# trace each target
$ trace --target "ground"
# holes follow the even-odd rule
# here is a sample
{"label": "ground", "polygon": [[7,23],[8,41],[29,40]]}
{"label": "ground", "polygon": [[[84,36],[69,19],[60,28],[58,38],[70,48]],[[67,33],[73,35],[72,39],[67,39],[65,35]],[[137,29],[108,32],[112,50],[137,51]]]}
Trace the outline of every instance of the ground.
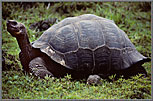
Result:
{"label": "ground", "polygon": [[148,73],[148,77],[143,78],[139,75],[135,76],[130,79],[125,79],[121,78],[117,80],[113,80],[115,75],[108,77],[114,81],[109,83],[107,80],[102,80],[102,85],[97,86],[93,85],[91,86],[84,83],[84,80],[78,81],[71,81],[71,76],[69,75],[63,78],[51,78],[47,77],[44,79],[37,78],[30,74],[26,74],[22,72],[22,68],[21,64],[19,60],[19,55],[20,50],[17,43],[16,39],[9,34],[6,29],[6,21],[12,19],[24,23],[27,29],[29,37],[31,42],[39,38],[43,31],[29,29],[30,25],[33,23],[50,18],[56,18],[60,21],[65,18],[71,16],[75,16],[88,13],[93,14],[113,20],[119,27],[126,32],[129,38],[136,47],[137,50],[143,55],[151,58],[151,18],[150,9],[151,11],[150,3],[140,2],[142,3],[136,2],[85,2],[49,3],[8,3],[4,2],[6,3],[2,3],[2,29],[3,27],[2,34],[2,44],[3,56],[5,60],[5,65],[2,72],[2,98],[5,99],[15,99],[13,98],[20,99],[151,99],[151,62],[143,64]]}

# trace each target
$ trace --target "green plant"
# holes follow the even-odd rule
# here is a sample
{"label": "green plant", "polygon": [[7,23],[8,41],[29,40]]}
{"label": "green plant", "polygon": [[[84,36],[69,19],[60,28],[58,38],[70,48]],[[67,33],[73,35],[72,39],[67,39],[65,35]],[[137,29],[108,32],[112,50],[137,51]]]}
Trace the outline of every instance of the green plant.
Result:
{"label": "green plant", "polygon": [[125,31],[130,39],[136,47],[139,52],[146,56],[151,57],[151,29],[150,31],[151,24],[151,20],[150,15],[151,17],[150,9],[146,9],[145,6],[150,7],[150,3],[126,2],[52,2],[47,10],[47,3],[34,3],[30,6],[25,6],[21,3],[11,3],[3,2],[2,5],[2,10],[3,14],[2,21],[2,50],[4,51],[3,55],[6,60],[6,64],[10,66],[10,69],[7,65],[7,71],[2,71],[2,98],[5,99],[151,99],[151,62],[143,64],[148,73],[148,77],[144,78],[139,75],[135,76],[130,79],[123,79],[122,77],[115,81],[114,79],[115,75],[108,77],[114,81],[109,83],[107,80],[101,80],[102,84],[103,85],[93,86],[86,85],[85,80],[76,81],[78,80],[72,80],[70,75],[68,75],[63,78],[47,77],[47,76],[43,79],[37,78],[30,74],[23,73],[21,64],[20,63],[18,55],[20,51],[16,39],[11,36],[7,31],[6,26],[6,20],[13,19],[18,21],[24,23],[27,29],[29,38],[31,42],[38,39],[43,32],[38,31],[29,29],[30,24],[42,20],[50,18],[56,18],[60,21],[65,18],[69,16],[75,16],[80,15],[86,13],[90,13],[113,20],[121,29]]}

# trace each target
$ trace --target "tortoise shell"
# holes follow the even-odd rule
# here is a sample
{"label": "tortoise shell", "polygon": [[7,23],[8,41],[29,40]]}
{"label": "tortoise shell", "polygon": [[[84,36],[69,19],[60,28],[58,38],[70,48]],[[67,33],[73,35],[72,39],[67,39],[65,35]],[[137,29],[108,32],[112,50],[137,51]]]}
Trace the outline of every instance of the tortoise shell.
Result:
{"label": "tortoise shell", "polygon": [[132,65],[141,61],[145,61],[147,58],[142,55],[137,51],[135,47],[128,38],[124,31],[117,27],[117,25],[111,20],[94,15],[90,14],[86,14],[75,17],[70,17],[66,18],[57,24],[56,24],[51,27],[41,35],[39,39],[34,42],[33,42],[32,46],[35,48],[39,48],[42,52],[46,53],[51,59],[64,66],[67,68],[77,70],[77,71],[84,70],[92,70],[90,71],[99,70],[106,71],[115,70],[119,70],[128,68]]}

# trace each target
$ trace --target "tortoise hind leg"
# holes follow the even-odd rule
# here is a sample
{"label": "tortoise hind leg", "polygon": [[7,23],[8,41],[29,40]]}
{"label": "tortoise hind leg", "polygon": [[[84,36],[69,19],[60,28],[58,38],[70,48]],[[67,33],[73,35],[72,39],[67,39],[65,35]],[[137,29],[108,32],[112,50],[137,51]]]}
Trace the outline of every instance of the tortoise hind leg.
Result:
{"label": "tortoise hind leg", "polygon": [[42,78],[43,78],[47,75],[54,76],[52,73],[47,70],[47,66],[45,62],[41,57],[36,57],[38,58],[34,58],[29,64],[30,73],[31,72],[36,76]]}
{"label": "tortoise hind leg", "polygon": [[143,66],[131,66],[133,67],[129,68],[128,69],[123,71],[123,74],[124,78],[128,78],[132,76],[138,75],[139,74],[143,74],[144,78],[145,77],[147,76],[147,73]]}

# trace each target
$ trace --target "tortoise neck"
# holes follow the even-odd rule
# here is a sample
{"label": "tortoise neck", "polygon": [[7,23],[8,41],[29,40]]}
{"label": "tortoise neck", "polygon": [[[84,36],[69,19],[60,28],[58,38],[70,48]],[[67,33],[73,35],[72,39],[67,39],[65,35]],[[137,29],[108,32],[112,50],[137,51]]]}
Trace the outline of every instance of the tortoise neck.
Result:
{"label": "tortoise neck", "polygon": [[30,53],[28,52],[32,49],[32,45],[31,47],[30,42],[27,34],[26,33],[24,37],[17,38],[18,43],[20,48],[22,52],[26,53]]}
{"label": "tortoise neck", "polygon": [[18,43],[21,50],[22,55],[23,56],[19,58],[21,59],[22,57],[22,61],[21,62],[23,66],[23,69],[28,72],[29,72],[29,63],[32,59],[32,46],[31,45],[27,34],[26,33],[24,37],[17,38]]}

